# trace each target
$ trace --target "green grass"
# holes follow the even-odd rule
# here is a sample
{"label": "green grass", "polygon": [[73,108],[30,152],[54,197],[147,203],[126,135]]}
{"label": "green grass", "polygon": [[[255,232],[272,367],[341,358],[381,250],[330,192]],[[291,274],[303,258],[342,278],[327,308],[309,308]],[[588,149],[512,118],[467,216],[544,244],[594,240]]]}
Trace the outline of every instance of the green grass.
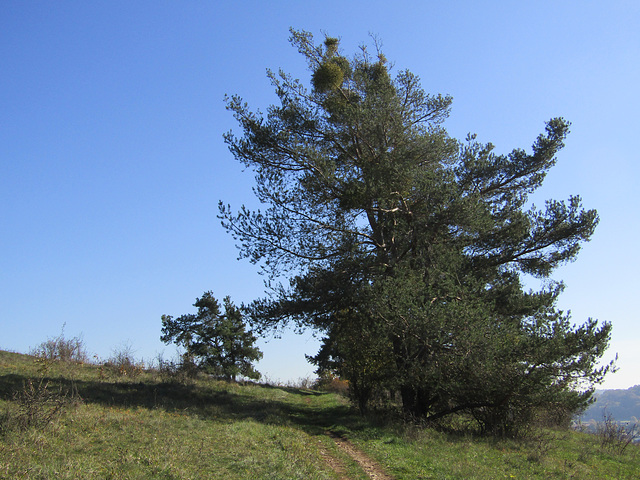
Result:
{"label": "green grass", "polygon": [[[188,384],[166,382],[157,373],[143,372],[132,378],[96,365],[38,361],[35,357],[0,351],[0,479],[206,479],[339,479],[325,461],[322,451],[341,460],[350,479],[367,479],[363,471],[336,447],[327,431],[343,434],[398,479],[457,479],[640,478],[640,448],[631,445],[622,455],[604,451],[595,437],[575,432],[546,430],[526,441],[496,440],[444,433],[364,418],[353,411],[341,396],[301,389],[258,385],[240,385],[201,378]],[[14,394],[24,391],[29,378],[56,397],[67,394],[67,401],[61,413],[47,425],[20,425],[20,405]]]}
{"label": "green grass", "polygon": [[425,431],[410,439],[392,435],[380,438],[362,438],[357,444],[367,451],[398,479],[495,479],[499,478],[532,479],[606,478],[615,479],[640,479],[640,457],[636,447],[622,455],[616,455],[600,451],[598,444],[593,437],[575,432],[546,431],[543,439],[522,441],[496,440],[459,436],[452,436],[432,431]]}

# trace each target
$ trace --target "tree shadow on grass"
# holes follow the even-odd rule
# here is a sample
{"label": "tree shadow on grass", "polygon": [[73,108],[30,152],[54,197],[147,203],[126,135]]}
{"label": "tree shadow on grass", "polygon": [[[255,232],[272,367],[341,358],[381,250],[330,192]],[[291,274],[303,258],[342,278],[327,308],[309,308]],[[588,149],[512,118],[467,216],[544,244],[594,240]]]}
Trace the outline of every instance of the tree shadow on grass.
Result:
{"label": "tree shadow on grass", "polygon": [[[138,382],[126,381],[74,380],[44,377],[44,383],[48,383],[51,389],[59,389],[69,395],[79,395],[84,403],[113,407],[157,409],[191,415],[220,422],[231,422],[250,419],[261,423],[293,426],[313,435],[319,435],[337,426],[355,431],[369,426],[369,421],[354,412],[349,405],[341,404],[322,405],[322,397],[331,394],[303,389],[254,384],[246,387],[220,382],[199,382],[191,384],[151,381],[147,380]],[[20,392],[31,377],[17,374],[8,374],[0,377],[0,399],[11,400],[15,392]],[[274,389],[287,394],[286,398],[273,398]]]}
{"label": "tree shadow on grass", "polygon": [[326,395],[329,393],[316,390],[311,390],[307,388],[302,388],[286,386],[280,386],[269,384],[264,384],[252,383],[252,385],[258,386],[265,389],[274,390],[278,390],[283,391],[289,393],[301,395],[306,396],[319,396]]}

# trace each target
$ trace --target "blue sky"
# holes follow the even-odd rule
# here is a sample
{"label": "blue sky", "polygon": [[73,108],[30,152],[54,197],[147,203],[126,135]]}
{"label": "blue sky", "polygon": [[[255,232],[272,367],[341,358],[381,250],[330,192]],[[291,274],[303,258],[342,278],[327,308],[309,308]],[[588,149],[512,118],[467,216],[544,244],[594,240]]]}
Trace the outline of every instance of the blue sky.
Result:
{"label": "blue sky", "polygon": [[[640,3],[633,1],[490,1],[158,2],[5,1],[0,9],[0,348],[23,352],[60,333],[64,324],[66,337],[81,335],[89,351],[104,358],[127,343],[145,360],[174,353],[159,341],[161,314],[178,315],[194,311],[192,304],[207,289],[220,298],[229,294],[236,303],[248,302],[265,292],[256,267],[238,259],[233,239],[219,225],[216,202],[253,205],[251,173],[243,171],[224,145],[221,134],[236,127],[222,100],[225,94],[239,94],[254,107],[263,109],[276,100],[264,70],[281,68],[304,80],[309,78],[305,62],[287,42],[289,26],[340,37],[346,53],[352,52],[373,33],[381,38],[386,56],[398,70],[408,68],[420,76],[425,90],[454,96],[452,115],[444,126],[458,139],[472,131],[504,153],[516,147],[529,148],[550,117],[563,116],[572,122],[572,131],[535,203],[581,194],[585,207],[598,209],[602,220],[591,242],[585,245],[577,261],[558,270],[553,277],[568,284],[559,304],[580,324],[591,316],[614,324],[611,354],[618,353],[620,371],[605,381],[604,388],[627,388],[640,382],[639,276],[640,262],[637,248],[640,165],[636,145],[640,123]],[[258,368],[271,379],[288,380],[312,374],[303,354],[314,354],[319,344],[309,333],[261,343],[265,355]]]}

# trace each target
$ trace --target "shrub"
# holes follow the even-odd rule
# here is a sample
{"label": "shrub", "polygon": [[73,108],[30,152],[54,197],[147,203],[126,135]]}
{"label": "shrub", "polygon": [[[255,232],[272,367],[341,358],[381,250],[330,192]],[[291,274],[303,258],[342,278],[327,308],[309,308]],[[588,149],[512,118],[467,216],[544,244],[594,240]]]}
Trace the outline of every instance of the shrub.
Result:
{"label": "shrub", "polygon": [[121,376],[126,376],[132,378],[136,377],[144,371],[144,362],[135,360],[134,352],[135,353],[130,344],[125,344],[120,347],[113,350],[111,355],[105,364],[105,366],[109,367],[112,371]]}
{"label": "shrub", "polygon": [[328,372],[324,372],[316,381],[314,387],[319,390],[332,393],[336,393],[347,397],[349,390],[349,385],[348,381],[342,379]]}
{"label": "shrub", "polygon": [[55,360],[67,362],[86,363],[89,357],[86,351],[82,338],[77,336],[69,339],[64,337],[64,325],[61,332],[58,337],[48,339],[30,352],[33,355],[45,360]]}
{"label": "shrub", "polygon": [[598,423],[596,427],[596,434],[600,441],[601,447],[613,453],[622,454],[629,444],[631,444],[639,435],[636,431],[637,424],[630,424],[626,426],[618,422],[616,422],[612,415],[605,410],[603,413],[603,421]]}
{"label": "shrub", "polygon": [[296,380],[290,380],[286,382],[283,386],[290,388],[304,389],[308,390],[314,388],[315,384],[315,379],[308,377],[301,377]]}
{"label": "shrub", "polygon": [[50,383],[42,378],[36,382],[31,379],[27,380],[21,390],[12,394],[13,405],[8,406],[0,417],[0,433],[5,433],[12,430],[22,431],[32,428],[43,430],[59,417],[64,408],[81,399],[73,389],[71,393],[61,386],[57,390],[50,388]]}
{"label": "shrub", "polygon": [[186,354],[181,356],[180,361],[166,360],[160,355],[158,358],[158,365],[157,370],[162,381],[167,382],[185,384],[190,383],[198,376],[199,370],[197,364]]}

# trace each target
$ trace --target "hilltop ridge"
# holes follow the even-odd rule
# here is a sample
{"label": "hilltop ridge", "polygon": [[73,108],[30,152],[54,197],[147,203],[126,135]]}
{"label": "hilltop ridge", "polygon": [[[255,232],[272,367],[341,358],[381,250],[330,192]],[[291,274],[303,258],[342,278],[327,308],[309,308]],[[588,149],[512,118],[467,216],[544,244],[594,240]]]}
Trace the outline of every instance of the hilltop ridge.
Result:
{"label": "hilltop ridge", "polygon": [[636,385],[627,389],[618,389],[596,390],[595,395],[596,400],[580,417],[582,421],[591,421],[589,420],[601,421],[605,413],[612,415],[615,420],[620,421],[630,421],[634,422],[640,419],[640,385]]}

